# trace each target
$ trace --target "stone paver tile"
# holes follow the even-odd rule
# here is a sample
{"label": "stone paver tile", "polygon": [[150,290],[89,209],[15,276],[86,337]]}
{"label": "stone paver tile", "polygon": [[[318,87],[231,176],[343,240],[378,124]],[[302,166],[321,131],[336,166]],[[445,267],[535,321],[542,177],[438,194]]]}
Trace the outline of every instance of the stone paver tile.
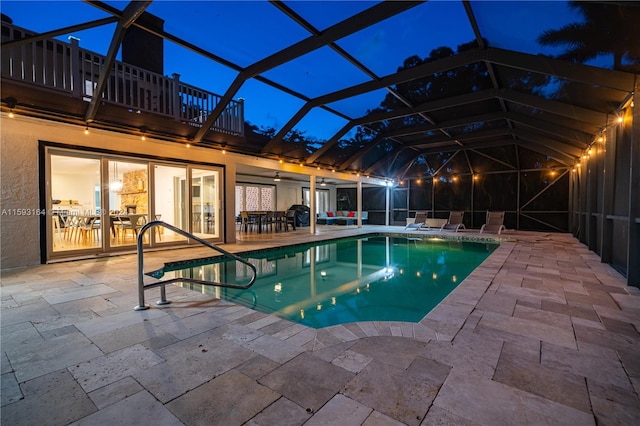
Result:
{"label": "stone paver tile", "polygon": [[452,413],[435,405],[432,405],[427,414],[424,420],[421,424],[421,426],[429,426],[433,425],[446,426],[473,426],[478,424],[472,421]]}
{"label": "stone paver tile", "polygon": [[264,335],[244,343],[241,345],[268,358],[280,364],[282,364],[293,358],[302,352],[303,352],[301,348],[282,341],[272,336]]}
{"label": "stone paver tile", "polygon": [[609,293],[605,292],[599,292],[595,290],[591,290],[588,295],[578,294],[580,293],[565,292],[566,299],[568,304],[572,305],[576,305],[599,306],[616,309],[618,306],[614,300],[610,297]]}
{"label": "stone paver tile", "polygon": [[[42,342],[44,339],[32,323],[28,321],[22,322],[10,325],[6,325],[2,324],[0,331],[1,344],[3,348],[14,347],[21,345],[30,345]],[[5,373],[5,360],[8,367],[9,363],[5,353],[3,351],[3,357],[2,372]],[[0,317],[0,321],[4,320]]]}
{"label": "stone paver tile", "polygon": [[374,322],[358,322],[358,325],[360,329],[364,332],[366,336],[377,336],[379,335],[379,331],[375,326]]}
{"label": "stone paver tile", "polygon": [[344,342],[344,340],[334,334],[332,331],[325,328],[317,330],[316,336],[316,340],[326,347],[333,346]]}
{"label": "stone paver tile", "polygon": [[349,331],[359,338],[364,337],[368,336],[367,335],[359,325],[361,323],[351,323],[347,324],[342,325]]}
{"label": "stone paver tile", "polygon": [[184,424],[193,425],[197,424],[208,425],[218,424],[223,425],[240,425],[250,419],[281,397],[279,394],[237,371],[231,370],[212,380],[207,382],[167,404],[167,408],[177,416]]}
{"label": "stone paver tile", "polygon": [[572,324],[570,316],[540,309],[517,305],[512,316],[519,318],[529,320],[536,321],[549,326],[555,327],[571,332],[572,330]]}
{"label": "stone paver tile", "polygon": [[91,339],[103,352],[108,353],[130,346],[144,342],[146,347],[160,347],[174,343],[179,340],[175,336],[153,325],[148,321],[121,328],[116,331],[111,331],[93,336]]}
{"label": "stone paver tile", "polygon": [[352,341],[358,339],[359,336],[356,335],[350,330],[343,325],[337,325],[330,327],[324,329],[329,332],[335,336],[341,341],[345,342],[348,341]]}
{"label": "stone paver tile", "polygon": [[575,326],[579,326],[595,328],[601,330],[605,330],[605,327],[599,319],[596,321],[586,320],[581,318],[575,317],[571,317],[572,324]]}
{"label": "stone paver tile", "polygon": [[629,390],[633,389],[626,373],[622,365],[619,360],[605,359],[599,356],[589,353],[582,352],[543,342],[541,352],[541,364],[554,369],[593,379]]}
{"label": "stone paver tile", "polygon": [[503,351],[494,375],[493,380],[510,386],[586,412],[590,412],[590,403],[586,383],[583,377],[560,371],[540,364],[538,360],[524,359],[507,351]]}
{"label": "stone paver tile", "polygon": [[261,355],[257,355],[252,358],[244,362],[235,368],[237,370],[243,374],[250,377],[255,380],[259,379],[265,375],[271,372],[280,366],[277,362],[273,361],[268,358]]}
{"label": "stone paver tile", "polygon": [[[242,345],[259,337],[265,334],[261,331],[252,329],[245,325],[231,323],[227,323],[207,332],[206,335],[210,337],[222,338],[239,345]],[[199,338],[194,335],[195,340]]]}
{"label": "stone paver tile", "polygon": [[350,349],[357,341],[350,341],[348,342],[343,342],[339,344],[330,346],[313,351],[312,354],[328,362],[332,362],[336,358],[341,355],[346,351]]}
{"label": "stone paver tile", "polygon": [[427,344],[421,356],[438,361],[443,364],[462,370],[489,378],[492,377],[499,358],[503,343],[502,340],[483,337],[469,331],[462,330],[452,342],[446,342],[432,341]]}
{"label": "stone paver tile", "polygon": [[556,291],[548,291],[531,288],[527,288],[501,285],[497,294],[506,295],[517,298],[519,300],[534,302],[538,302],[542,300],[554,301],[558,303],[565,303],[566,300],[563,289],[559,289]]}
{"label": "stone paver tile", "polygon": [[244,316],[233,321],[233,323],[237,324],[246,325],[250,324],[265,318],[269,316],[269,314],[267,314],[260,312],[253,311],[253,312],[248,315]]}
{"label": "stone paver tile", "polygon": [[617,308],[611,308],[599,306],[595,305],[594,308],[595,310],[601,318],[610,318],[630,323],[635,325],[640,330],[640,315],[637,314],[631,311],[624,311]]}
{"label": "stone paver tile", "polygon": [[640,334],[632,324],[628,322],[609,318],[603,316],[601,320],[607,330],[611,332],[621,334],[634,340],[640,342]]}
{"label": "stone paver tile", "polygon": [[358,373],[368,365],[374,359],[370,357],[350,350],[349,349],[331,361],[333,364],[343,368],[353,373]]}
{"label": "stone paver tile", "polygon": [[175,321],[170,322],[157,326],[162,330],[175,336],[180,339],[185,339],[194,335],[208,331],[224,325],[228,322],[226,319],[219,316],[213,312],[205,312]]}
{"label": "stone paver tile", "polygon": [[2,329],[8,326],[29,321],[33,323],[45,323],[57,319],[61,314],[44,301],[41,300],[36,303],[10,308],[2,309],[1,316]]}
{"label": "stone paver tile", "polygon": [[434,405],[480,425],[566,425],[570,426],[581,425],[596,425],[592,415],[581,411],[488,379],[463,373],[459,374],[452,372],[448,377],[434,401]]}
{"label": "stone paver tile", "polygon": [[403,337],[385,336],[378,336],[376,337],[370,337],[361,339],[352,346],[350,350],[367,356],[381,362],[396,366],[403,369],[407,368],[420,353],[424,350],[426,343]]}
{"label": "stone paver tile", "polygon": [[342,426],[360,426],[372,411],[372,409],[341,394],[337,394],[322,407],[305,425],[312,426],[327,426],[331,425]]}
{"label": "stone paver tile", "polygon": [[54,372],[41,376],[22,384],[22,388],[25,398],[2,407],[2,424],[17,426],[27,426],[51,424],[56,425],[67,424],[97,411],[96,407],[67,370],[59,370]]}
{"label": "stone paver tile", "polygon": [[350,372],[318,358],[308,353],[303,353],[260,379],[260,383],[281,394],[304,408],[315,412],[337,393],[354,375]]}
{"label": "stone paver tile", "polygon": [[245,426],[282,426],[301,425],[307,421],[311,415],[304,409],[298,405],[284,397],[282,397],[266,408],[260,413],[247,422]]}
{"label": "stone paver tile", "polygon": [[272,315],[265,317],[251,323],[247,324],[247,326],[253,329],[259,330],[265,327],[275,323],[281,321],[281,319],[273,315]]}
{"label": "stone paver tile", "polygon": [[281,319],[278,319],[278,321],[271,324],[260,329],[260,332],[265,334],[272,335],[280,332],[294,324],[290,321]]}
{"label": "stone paver tile", "polygon": [[637,393],[621,389],[615,386],[610,386],[594,380],[587,379],[588,388],[594,413],[598,421],[598,424],[607,425],[629,425],[636,424],[640,416],[640,404],[638,398]]}
{"label": "stone paver tile", "polygon": [[136,373],[133,377],[162,402],[166,402],[188,391],[246,361],[256,355],[252,351],[209,333],[204,333],[156,351],[159,356],[167,361]]}
{"label": "stone paver tile", "polygon": [[87,321],[74,324],[84,335],[90,338],[103,333],[110,332],[135,324],[161,317],[167,317],[166,313],[159,309],[150,309],[142,311],[134,311],[133,309],[104,317],[92,319]]}
{"label": "stone paver tile", "polygon": [[285,341],[293,345],[303,347],[310,342],[314,342],[316,337],[317,331],[314,329],[304,327],[306,328],[304,330],[286,339]]}
{"label": "stone paver tile", "polygon": [[98,284],[94,285],[86,286],[80,288],[67,291],[60,294],[49,296],[42,296],[49,304],[53,305],[66,302],[89,298],[93,296],[98,296],[117,292],[117,290],[105,284]]}
{"label": "stone paver tile", "polygon": [[543,300],[541,304],[541,309],[546,311],[553,312],[592,321],[598,321],[599,317],[593,307],[583,306],[574,306],[555,302],[546,300]]}
{"label": "stone paver tile", "polygon": [[100,409],[118,402],[143,390],[142,386],[131,377],[128,376],[89,393],[88,395],[97,407]]}
{"label": "stone paver tile", "polygon": [[618,294],[612,293],[611,296],[623,310],[627,311],[628,310],[637,314],[640,313],[640,295],[636,294]]}
{"label": "stone paver tile", "polygon": [[103,355],[103,353],[81,333],[76,332],[40,342],[7,347],[3,347],[15,372],[16,378],[20,383],[48,373],[84,362]]}
{"label": "stone paver tile", "polygon": [[156,426],[180,426],[184,424],[177,418],[151,395],[145,391],[140,391],[119,401],[114,404],[107,407],[72,424],[74,426],[88,426],[121,425],[134,423],[138,419],[143,420],[144,423]]}
{"label": "stone paver tile", "polygon": [[305,326],[300,324],[294,324],[290,326],[277,333],[273,334],[273,336],[283,340],[285,340],[296,335],[297,334],[304,331],[308,330],[309,329]]}
{"label": "stone paver tile", "polygon": [[410,372],[394,366],[377,361],[373,361],[344,387],[342,393],[348,397],[375,409],[392,418],[408,425],[419,425],[429,406],[437,394],[440,384],[431,379],[426,372],[417,367]]}
{"label": "stone paver tile", "polygon": [[17,381],[13,373],[8,373],[0,375],[0,393],[1,407],[6,405],[17,401],[23,398],[23,396]]}
{"label": "stone paver tile", "polygon": [[632,352],[636,352],[640,351],[640,343],[637,339],[631,338],[625,335],[610,332],[606,330],[601,330],[590,327],[575,325],[574,327],[576,339],[581,342],[587,343],[617,350]]}
{"label": "stone paver tile", "polygon": [[120,379],[134,374],[140,371],[163,362],[163,359],[150,350],[140,345],[134,345],[109,354],[105,356],[96,358],[76,365],[69,368],[70,372],[86,392],[90,392]]}
{"label": "stone paver tile", "polygon": [[636,391],[638,391],[637,385],[640,384],[640,357],[637,352],[630,352],[619,350],[621,351],[617,351],[618,356],[624,367],[624,368],[635,387]]}
{"label": "stone paver tile", "polygon": [[520,335],[525,336],[571,348],[576,348],[576,344],[573,331],[540,323],[537,321],[513,317],[509,317],[501,314],[486,312],[478,325],[497,329]]}
{"label": "stone paver tile", "polygon": [[499,294],[485,293],[476,306],[476,309],[501,313],[509,316],[513,315],[513,312],[517,298],[511,295],[498,293]]}
{"label": "stone paver tile", "polygon": [[404,424],[384,414],[374,410],[367,418],[363,424],[362,422],[362,426],[404,426]]}

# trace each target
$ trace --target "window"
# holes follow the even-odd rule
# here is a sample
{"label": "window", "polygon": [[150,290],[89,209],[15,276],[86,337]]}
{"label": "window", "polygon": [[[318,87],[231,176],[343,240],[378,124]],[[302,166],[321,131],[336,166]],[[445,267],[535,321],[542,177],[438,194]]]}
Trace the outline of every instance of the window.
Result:
{"label": "window", "polygon": [[239,215],[241,211],[271,211],[275,210],[275,202],[276,190],[274,185],[242,184],[238,184],[236,187],[236,215]]}

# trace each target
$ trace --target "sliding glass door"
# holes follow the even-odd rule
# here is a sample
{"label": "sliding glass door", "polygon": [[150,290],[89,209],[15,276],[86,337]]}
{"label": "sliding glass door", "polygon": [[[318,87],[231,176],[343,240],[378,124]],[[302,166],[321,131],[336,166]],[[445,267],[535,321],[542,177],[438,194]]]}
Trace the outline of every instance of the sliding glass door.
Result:
{"label": "sliding glass door", "polygon": [[[171,164],[53,148],[48,148],[46,159],[46,175],[47,210],[46,232],[47,260],[86,254],[98,254],[134,249],[142,227],[150,221],[159,220],[209,240],[220,240],[222,236],[222,183],[223,169],[219,167],[196,167],[185,164]],[[144,244],[155,246],[193,243],[195,242],[164,227],[155,227],[145,233]]]}
{"label": "sliding glass door", "polygon": [[50,251],[58,253],[82,250],[94,250],[102,247],[101,210],[101,159],[77,154],[75,155],[50,155],[49,160],[50,177],[48,181],[49,185],[49,195],[47,210],[49,220],[47,224]]}
{"label": "sliding glass door", "polygon": [[220,236],[220,203],[222,198],[221,193],[220,180],[221,170],[193,168],[190,170],[191,178],[191,204],[192,218],[191,229],[194,234],[202,238],[215,238]]}
{"label": "sliding glass door", "polygon": [[[187,166],[156,165],[153,166],[154,174],[154,220],[159,220],[182,229],[188,229],[188,210],[187,197],[184,190],[185,184],[187,177]],[[186,238],[166,228],[159,227],[153,232],[157,243],[169,243],[178,241],[185,242]]]}

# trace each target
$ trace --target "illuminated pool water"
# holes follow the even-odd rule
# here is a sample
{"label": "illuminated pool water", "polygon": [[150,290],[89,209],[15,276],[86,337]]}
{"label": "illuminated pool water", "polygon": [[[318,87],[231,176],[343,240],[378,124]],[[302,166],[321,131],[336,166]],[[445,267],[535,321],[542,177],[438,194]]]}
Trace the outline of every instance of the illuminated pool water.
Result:
{"label": "illuminated pool water", "polygon": [[[496,241],[475,242],[434,238],[410,238],[409,237],[378,235],[362,238],[348,238],[313,244],[241,254],[257,267],[258,279],[250,289],[240,290],[187,283],[183,286],[267,313],[315,328],[358,321],[397,321],[418,322],[499,246]],[[172,278],[176,276],[245,284],[249,281],[250,269],[238,262],[226,261],[212,258],[169,264],[164,269],[148,274],[158,278]]]}

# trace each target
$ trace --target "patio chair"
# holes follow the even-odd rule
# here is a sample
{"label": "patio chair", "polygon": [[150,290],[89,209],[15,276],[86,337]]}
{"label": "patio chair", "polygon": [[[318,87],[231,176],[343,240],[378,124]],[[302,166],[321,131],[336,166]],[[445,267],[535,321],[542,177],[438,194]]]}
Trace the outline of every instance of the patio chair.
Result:
{"label": "patio chair", "polygon": [[426,225],[426,221],[428,214],[425,212],[416,212],[414,222],[412,223],[408,223],[405,227],[405,229],[420,229],[425,223]]}
{"label": "patio chair", "polygon": [[441,232],[445,230],[452,230],[456,232],[461,228],[466,229],[463,223],[464,211],[451,211],[447,223],[443,224],[440,229]]}
{"label": "patio chair", "polygon": [[480,229],[480,233],[495,233],[500,234],[503,230],[507,230],[503,224],[505,212],[493,212],[487,211],[486,222]]}

